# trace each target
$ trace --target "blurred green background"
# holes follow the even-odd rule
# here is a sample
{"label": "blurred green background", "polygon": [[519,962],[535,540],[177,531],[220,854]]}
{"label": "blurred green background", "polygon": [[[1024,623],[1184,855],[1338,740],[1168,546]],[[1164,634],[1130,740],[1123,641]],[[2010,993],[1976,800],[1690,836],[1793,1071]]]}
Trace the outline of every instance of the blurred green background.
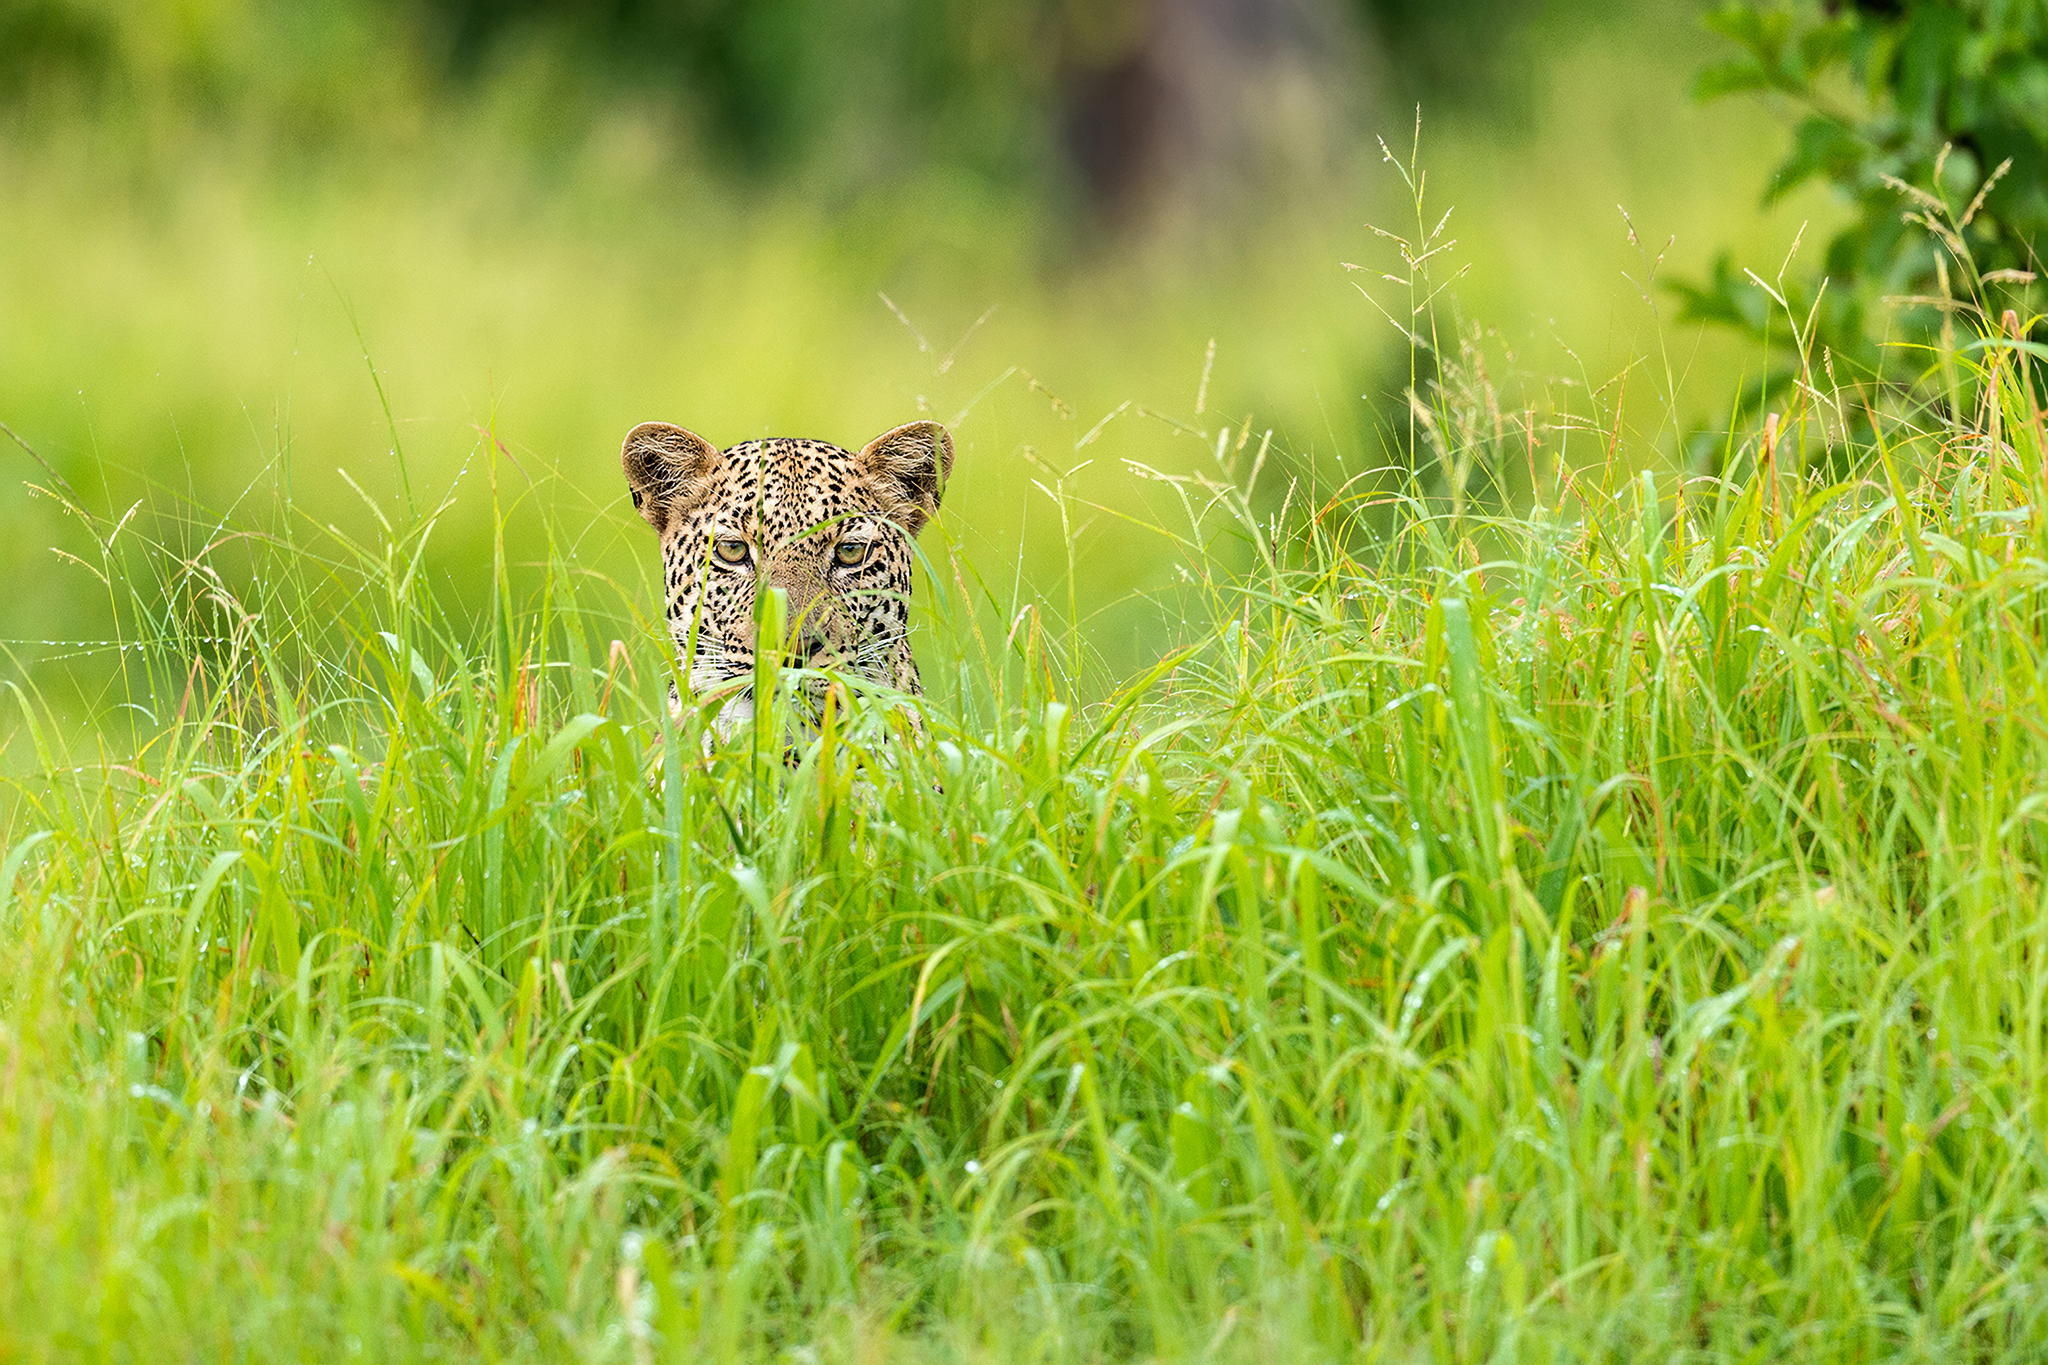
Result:
{"label": "blurred green background", "polygon": [[[1222,427],[1274,432],[1280,467],[1344,474],[1396,461],[1409,347],[1381,309],[1409,306],[1393,233],[1443,246],[1429,262],[1445,318],[1484,320],[1484,350],[1509,395],[1591,388],[1645,452],[1721,420],[1763,360],[1735,337],[1677,322],[1663,278],[1703,271],[1721,251],[1766,276],[1844,212],[1813,185],[1760,210],[1757,193],[1786,145],[1783,125],[1763,103],[1697,104],[1691,82],[1713,48],[1696,3],[1486,0],[867,0],[327,0],[0,0],[0,418],[56,472],[0,440],[0,569],[19,589],[0,599],[0,636],[21,671],[115,630],[89,560],[92,539],[40,486],[66,479],[91,507],[194,549],[284,507],[349,526],[460,489],[435,539],[435,583],[454,600],[484,589],[493,480],[518,509],[510,555],[572,554],[594,571],[652,583],[653,554],[616,474],[619,435],[646,417],[681,421],[720,443],[792,433],[852,444],[923,412],[953,424],[962,453],[941,524],[950,543],[988,579],[1080,611],[1110,668],[1158,646],[1139,592],[1168,580],[1167,544],[1118,516],[1157,508],[1157,490],[1129,468],[1202,468]],[[1038,489],[1073,471],[1066,485],[1105,510],[1070,536]],[[544,501],[567,542],[521,535]],[[1418,145],[1422,217],[1399,167]]]}

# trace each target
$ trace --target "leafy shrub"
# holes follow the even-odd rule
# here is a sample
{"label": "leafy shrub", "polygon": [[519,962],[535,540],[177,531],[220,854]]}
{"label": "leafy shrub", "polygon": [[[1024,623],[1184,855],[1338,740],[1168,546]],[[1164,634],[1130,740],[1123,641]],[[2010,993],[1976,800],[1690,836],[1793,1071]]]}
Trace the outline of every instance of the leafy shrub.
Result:
{"label": "leafy shrub", "polygon": [[[1819,280],[1781,281],[1782,302],[1723,257],[1705,281],[1679,284],[1690,317],[1732,325],[1775,342],[1780,363],[1750,396],[1763,401],[1824,350],[1856,374],[1875,373],[1877,348],[1886,339],[1922,342],[1939,329],[1957,297],[2031,317],[2039,305],[2036,243],[2048,227],[2048,5],[1992,0],[1735,0],[1710,14],[1706,24],[1738,50],[1700,72],[1697,89],[1703,99],[1750,92],[1776,97],[1794,121],[1791,145],[1763,195],[1767,204],[1814,180],[1830,182],[1848,202],[1852,216],[1824,247]],[[1907,302],[1898,312],[1881,307],[1887,299]]]}

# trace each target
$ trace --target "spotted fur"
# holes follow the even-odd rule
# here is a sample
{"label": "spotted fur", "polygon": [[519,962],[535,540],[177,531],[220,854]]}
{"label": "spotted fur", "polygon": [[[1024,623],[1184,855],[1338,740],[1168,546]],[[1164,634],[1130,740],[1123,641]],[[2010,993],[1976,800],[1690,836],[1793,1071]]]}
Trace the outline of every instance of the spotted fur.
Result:
{"label": "spotted fur", "polygon": [[[751,720],[757,597],[762,588],[781,588],[788,598],[788,633],[783,655],[792,665],[835,670],[918,695],[922,686],[907,634],[912,562],[911,541],[936,512],[953,462],[953,442],[942,426],[918,421],[890,430],[857,453],[818,440],[755,440],[720,450],[684,428],[651,421],[632,429],[620,456],[634,504],[658,535],[664,570],[667,622],[689,689],[698,697],[729,696],[714,722],[725,735]],[[818,678],[807,690],[822,699],[824,682]]]}

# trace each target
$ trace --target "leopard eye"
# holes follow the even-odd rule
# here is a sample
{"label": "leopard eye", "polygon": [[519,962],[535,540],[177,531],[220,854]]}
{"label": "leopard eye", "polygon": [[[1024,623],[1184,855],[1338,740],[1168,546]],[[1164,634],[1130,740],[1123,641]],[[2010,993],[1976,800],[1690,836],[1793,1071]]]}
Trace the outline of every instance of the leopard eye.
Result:
{"label": "leopard eye", "polygon": [[728,564],[737,565],[746,563],[750,556],[749,545],[742,539],[719,539],[714,544],[714,551],[718,559]]}
{"label": "leopard eye", "polygon": [[870,542],[863,540],[846,540],[838,543],[834,550],[834,560],[840,567],[854,567],[864,562],[870,551]]}

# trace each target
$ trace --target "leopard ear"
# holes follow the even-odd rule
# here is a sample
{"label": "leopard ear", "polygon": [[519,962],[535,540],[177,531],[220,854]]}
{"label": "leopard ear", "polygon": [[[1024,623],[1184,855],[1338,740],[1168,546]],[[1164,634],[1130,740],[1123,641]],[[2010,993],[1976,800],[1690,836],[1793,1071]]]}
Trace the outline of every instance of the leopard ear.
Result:
{"label": "leopard ear", "polygon": [[679,510],[695,498],[719,467],[719,451],[693,432],[665,422],[647,422],[635,427],[625,438],[620,458],[635,507],[658,533],[664,532]]}
{"label": "leopard ear", "polygon": [[857,457],[858,467],[882,501],[882,511],[914,536],[937,511],[953,464],[954,449],[950,434],[937,422],[917,421],[894,428],[867,445]]}

